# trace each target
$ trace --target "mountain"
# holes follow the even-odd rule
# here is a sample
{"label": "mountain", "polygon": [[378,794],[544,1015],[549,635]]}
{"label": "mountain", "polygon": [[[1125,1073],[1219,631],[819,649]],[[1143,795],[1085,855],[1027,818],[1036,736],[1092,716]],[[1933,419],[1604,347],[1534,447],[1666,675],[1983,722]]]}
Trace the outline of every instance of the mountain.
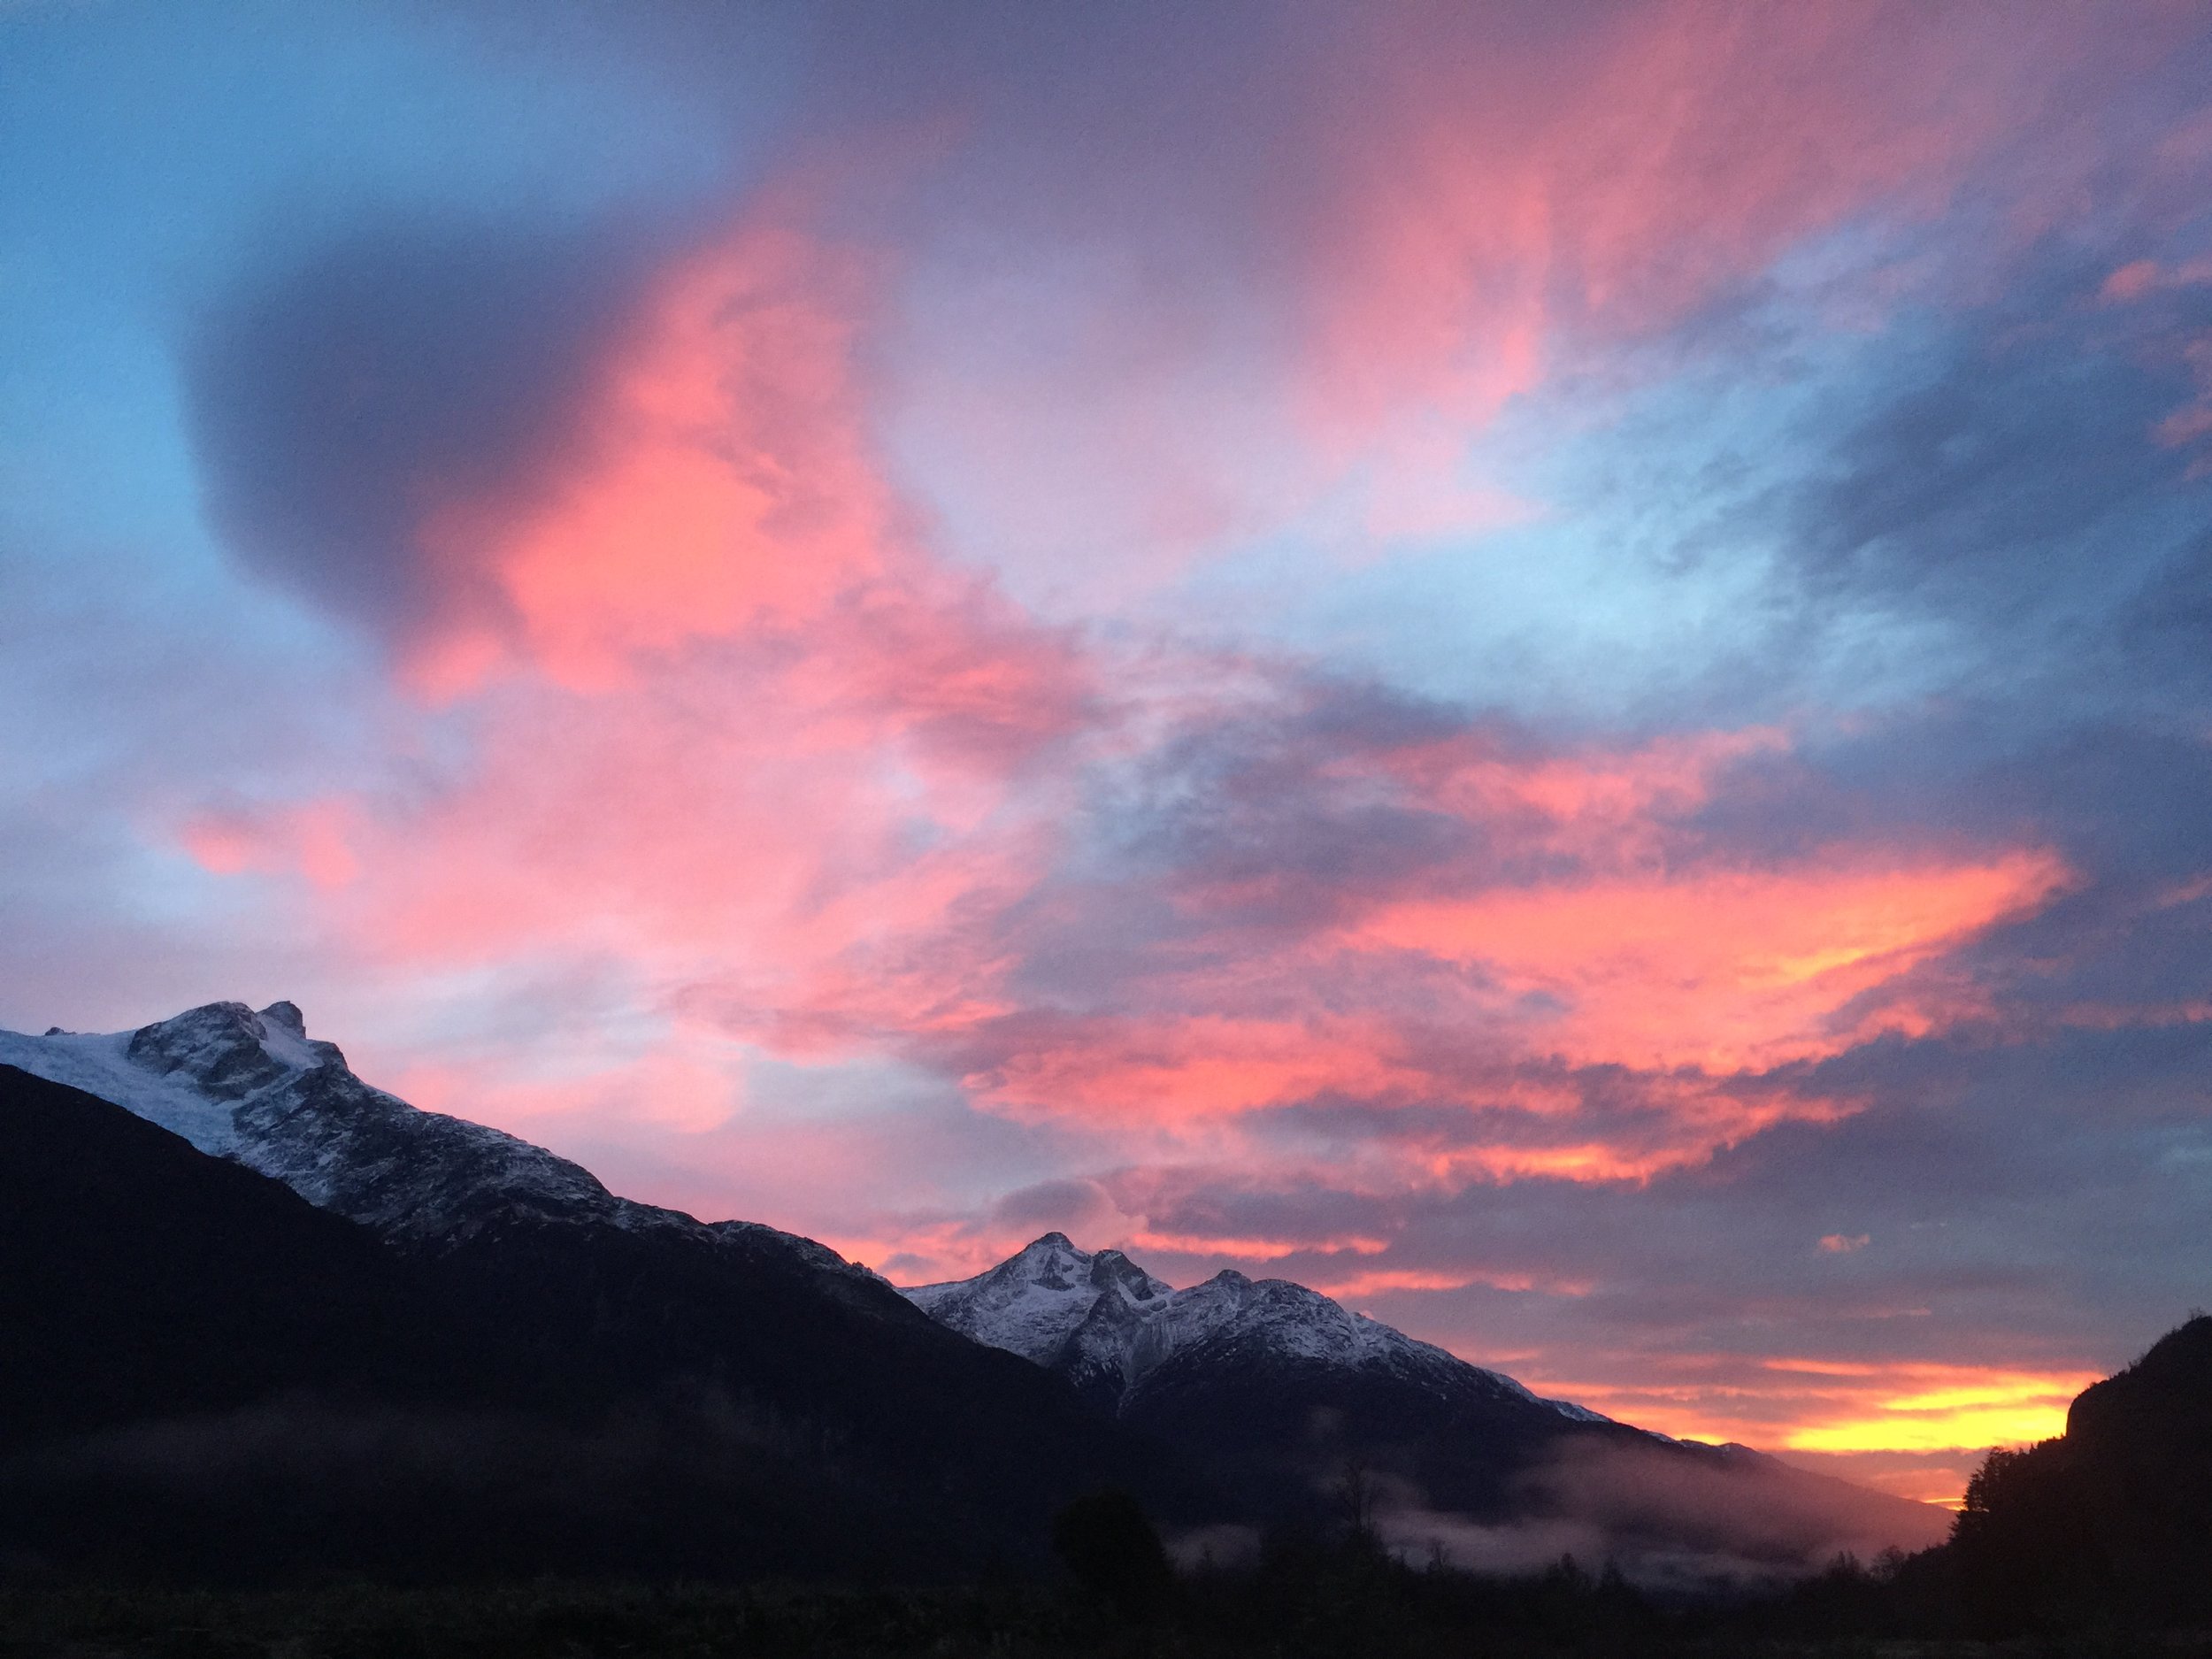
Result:
{"label": "mountain", "polygon": [[0,1446],[35,1443],[122,1422],[237,1408],[303,1389],[406,1398],[435,1371],[449,1346],[424,1310],[420,1277],[360,1227],[315,1208],[280,1184],[198,1152],[180,1139],[102,1100],[0,1065]]}
{"label": "mountain", "polygon": [[908,1288],[903,1294],[945,1325],[1067,1379],[1095,1411],[1161,1439],[1208,1466],[1256,1512],[1319,1521],[1331,1509],[1367,1510],[1377,1530],[1416,1548],[1457,1534],[1467,1550],[1506,1553],[1474,1564],[1517,1564],[1513,1553],[1571,1548],[1635,1560],[1671,1555],[1690,1574],[1737,1574],[1814,1564],[1845,1548],[1870,1555],[1891,1544],[1916,1548],[1935,1541],[1948,1522],[1943,1512],[1797,1470],[1745,1448],[1680,1441],[1623,1425],[1574,1403],[1541,1399],[1517,1382],[1357,1313],[1303,1286],[1226,1271],[1188,1289],[1174,1289],[1115,1249],[1085,1252],[1053,1232],[974,1279]]}
{"label": "mountain", "polygon": [[453,1117],[421,1110],[358,1079],[334,1043],[308,1038],[299,1008],[281,1001],[257,1012],[238,1002],[215,1002],[126,1033],[85,1034],[50,1030],[41,1039],[0,1031],[0,1061],[110,1101],[182,1137],[199,1149],[280,1180],[316,1206],[348,1217],[396,1241],[451,1247],[485,1228],[520,1218],[643,1233],[664,1231],[779,1256],[839,1279],[872,1278],[819,1244],[749,1222],[701,1223],[686,1215],[615,1197],[584,1168],[510,1134]]}
{"label": "mountain", "polygon": [[1790,1470],[1744,1449],[1678,1443],[1553,1401],[1291,1284],[1231,1273],[1177,1291],[1111,1250],[1087,1255],[1053,1233],[978,1279],[902,1293],[818,1243],[744,1221],[710,1222],[614,1195],[583,1168],[499,1131],[417,1109],[362,1081],[291,1005],[219,1002],[119,1034],[1,1033],[0,1101],[23,1207],[1,1238],[0,1344],[19,1448],[0,1463],[0,1556],[11,1548],[219,1575],[239,1562],[390,1572],[972,1573],[988,1562],[1037,1562],[1058,1506],[1087,1490],[1128,1486],[1169,1525],[1334,1525],[1341,1507],[1409,1550],[1442,1537],[1468,1565],[1520,1566],[1573,1551],[1709,1575],[1798,1566],[1834,1548],[1921,1541],[1932,1512]]}
{"label": "mountain", "polygon": [[1173,1289],[1114,1249],[1085,1253],[1056,1231],[976,1278],[906,1289],[907,1298],[948,1327],[1066,1378],[1095,1409],[1182,1444],[1238,1461],[1249,1483],[1312,1493],[1349,1466],[1416,1482],[1428,1505],[1494,1520],[1525,1508],[1516,1480],[1567,1436],[1600,1436],[1625,1443],[1663,1442],[1576,1405],[1540,1399],[1517,1382],[1364,1317],[1305,1286],[1226,1271],[1189,1289]]}
{"label": "mountain", "polygon": [[[745,1222],[711,1223],[614,1196],[582,1168],[500,1132],[415,1109],[357,1079],[334,1045],[309,1039],[297,1009],[281,1002],[260,1011],[218,1002],[127,1033],[0,1035],[0,1064],[20,1069],[4,1109],[22,1117],[32,1077],[81,1090],[180,1138],[165,1156],[109,1125],[101,1133],[143,1160],[133,1179],[150,1190],[187,1167],[200,1184],[251,1174],[281,1183],[329,1220],[350,1222],[419,1287],[402,1327],[442,1335],[439,1409],[500,1414],[502,1434],[462,1439],[521,1448],[487,1478],[541,1494],[541,1502],[630,1511],[600,1527],[621,1547],[591,1556],[582,1515],[537,1561],[522,1553],[506,1564],[694,1571],[852,1568],[870,1539],[907,1571],[1037,1555],[1057,1505],[1102,1484],[1132,1483],[1172,1509],[1179,1490],[1165,1463],[1129,1433],[1088,1412],[1060,1380],[932,1323],[879,1279],[816,1243]],[[795,1512],[775,1492],[826,1494],[808,1525],[703,1529],[728,1546],[720,1556],[698,1542],[701,1469],[684,1466],[726,1463],[761,1517]],[[9,1278],[65,1285],[114,1208],[88,1205],[77,1223],[35,1238],[15,1234]],[[95,1366],[96,1349],[127,1340],[128,1320],[88,1300],[93,1317],[75,1334],[27,1316],[4,1333],[10,1342],[76,1340],[73,1355],[34,1376],[56,1379]],[[17,1179],[58,1183],[107,1156],[95,1137],[55,1137]],[[103,1409],[88,1397],[72,1422],[114,1432],[149,1401],[127,1391]],[[302,1306],[321,1299],[328,1240],[288,1282]],[[382,1407],[404,1394],[372,1383],[408,1369],[393,1353],[360,1372]],[[206,1295],[253,1299],[228,1257]],[[351,1422],[316,1432],[366,1448],[377,1435]],[[219,1402],[185,1387],[170,1416]],[[201,1194],[196,1227],[216,1225],[222,1201]],[[60,1422],[71,1413],[50,1398],[37,1408]],[[299,1383],[328,1381],[310,1364]]]}
{"label": "mountain", "polygon": [[2163,1337],[2131,1367],[2085,1390],[2070,1406],[2064,1439],[2074,1449],[2103,1548],[2114,1562],[2116,1576],[2135,1581],[2145,1594],[2156,1594],[2155,1586],[2194,1586],[2193,1615],[2212,1614],[2212,1317],[2199,1314]]}
{"label": "mountain", "polygon": [[2028,1448],[1993,1452],[1973,1479],[1947,1555],[1973,1626],[1989,1634],[2127,1622],[2202,1624],[2212,1617],[2212,1317],[2197,1315],[2160,1340],[2136,1363],[2085,1390],[2070,1405],[2064,1434]]}
{"label": "mountain", "polygon": [[1067,1377],[1086,1400],[1111,1415],[1143,1417],[1160,1410],[1164,1397],[1234,1366],[1363,1372],[1388,1377],[1441,1396],[1462,1394],[1538,1406],[1571,1423],[1603,1425],[1610,1419],[1572,1403],[1539,1400],[1520,1384],[1366,1317],[1309,1288],[1283,1279],[1254,1280],[1231,1269],[1179,1292],[1150,1275],[1117,1249],[1084,1253],[1055,1231],[974,1279],[907,1288],[902,1293],[936,1320],[979,1341],[1015,1353]]}

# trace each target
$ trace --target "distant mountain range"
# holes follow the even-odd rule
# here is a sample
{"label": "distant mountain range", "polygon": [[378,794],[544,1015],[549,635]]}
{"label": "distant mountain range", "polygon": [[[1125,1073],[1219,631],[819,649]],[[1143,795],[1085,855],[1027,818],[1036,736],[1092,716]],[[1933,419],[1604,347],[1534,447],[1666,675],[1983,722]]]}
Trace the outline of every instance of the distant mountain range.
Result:
{"label": "distant mountain range", "polygon": [[1174,1534],[1226,1549],[1271,1526],[1368,1525],[1409,1549],[1432,1541],[1479,1566],[1570,1547],[1663,1576],[1787,1572],[1836,1550],[1932,1542],[1947,1517],[1734,1448],[1673,1441],[1550,1400],[1291,1283],[1229,1274],[1178,1291],[1111,1249],[1087,1254],[1054,1233],[978,1279],[900,1291],[818,1243],[745,1221],[709,1222],[615,1196],[579,1165],[498,1131],[416,1109],[362,1082],[290,1004],[214,1003],[128,1033],[0,1037],[0,1553],[232,1572],[340,1566],[388,1571],[857,1572],[913,1578],[1037,1562],[1056,1506],[1109,1484],[1133,1488]]}
{"label": "distant mountain range", "polygon": [[1113,1249],[1087,1254],[1054,1232],[975,1279],[907,1289],[907,1298],[951,1329],[1060,1374],[1093,1409],[1233,1471],[1253,1502],[1277,1509],[1343,1481],[1349,1471],[1412,1486],[1424,1506],[1494,1521],[1526,1508],[1527,1494],[1517,1481],[1561,1440],[1591,1437],[1675,1448],[1578,1406],[1539,1399],[1518,1383],[1366,1317],[1303,1286],[1226,1271],[1198,1286],[1177,1291]]}
{"label": "distant mountain range", "polygon": [[1919,1548],[1943,1536],[1946,1513],[1800,1470],[1742,1447],[1678,1440],[1621,1424],[1575,1403],[1540,1398],[1517,1381],[1363,1316],[1302,1285],[1228,1271],[1178,1291],[1114,1249],[1087,1253],[1053,1232],[976,1278],[906,1289],[910,1300],[952,1329],[1061,1375],[1093,1409],[1170,1446],[1233,1492],[1247,1513],[1313,1516],[1317,1499],[1416,1552],[1437,1544],[1473,1564],[1525,1567],[1568,1552],[1620,1560],[1651,1578],[1763,1578],[1849,1550],[1870,1555],[1891,1545]]}
{"label": "distant mountain range", "polygon": [[1539,1408],[1572,1425],[1607,1424],[1612,1420],[1571,1402],[1540,1400],[1509,1377],[1479,1368],[1297,1284],[1225,1270],[1199,1286],[1177,1291],[1112,1248],[1087,1254],[1056,1231],[1047,1233],[1001,1264],[972,1279],[908,1288],[902,1294],[941,1323],[987,1345],[1011,1351],[1067,1378],[1087,1401],[1112,1416],[1141,1417],[1158,1410],[1158,1402],[1234,1365],[1385,1374],[1440,1396],[1466,1395]]}

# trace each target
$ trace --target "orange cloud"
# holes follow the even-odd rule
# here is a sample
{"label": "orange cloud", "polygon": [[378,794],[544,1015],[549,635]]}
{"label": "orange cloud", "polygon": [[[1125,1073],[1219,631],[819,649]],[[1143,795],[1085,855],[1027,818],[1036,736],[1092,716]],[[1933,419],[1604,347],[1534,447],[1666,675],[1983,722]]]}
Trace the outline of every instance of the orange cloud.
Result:
{"label": "orange cloud", "polygon": [[[2034,910],[2072,879],[2055,856],[2035,849],[1936,853],[1844,843],[1770,865],[1717,864],[1683,826],[1740,763],[1787,749],[1786,733],[1762,729],[1679,735],[1621,752],[1516,756],[1479,734],[1339,760],[1324,772],[1333,785],[1461,820],[1508,864],[1560,873],[1519,885],[1478,871],[1462,893],[1375,900],[1343,892],[1356,918],[1247,956],[1170,976],[1175,1000],[1207,1010],[1202,1018],[1115,1018],[1048,1028],[1048,1041],[973,1079],[990,1099],[1138,1115],[1221,1113],[1330,1094],[1382,1100],[1470,1099],[1467,1056],[1437,1037],[1449,1028],[1488,1047],[1488,1064],[1472,1098],[1517,1112],[1573,1111],[1579,1097],[1502,1075],[1516,1058],[1552,1056],[1572,1066],[1617,1065],[1645,1071],[1642,1097],[1673,1122],[1671,1142],[1455,1148],[1432,1154],[1428,1168],[1439,1179],[1502,1179],[1540,1173],[1607,1179],[1646,1175],[1790,1116],[1834,1116],[1837,1104],[1711,1087],[1671,1074],[1685,1067],[1715,1077],[1837,1052],[1879,1029],[1922,1034],[1978,1008],[1972,985],[1917,970],[1988,927]],[[1185,887],[1179,902],[1194,918],[1232,914],[1276,896],[1282,876],[1239,874]],[[1294,1020],[1226,1010],[1295,1007],[1319,995],[1327,1010]]]}
{"label": "orange cloud", "polygon": [[1140,1226],[1126,1240],[1127,1248],[1223,1258],[1260,1265],[1304,1253],[1372,1256],[1388,1248],[1387,1239],[1357,1235],[1316,1239],[1217,1235]]}
{"label": "orange cloud", "polygon": [[1315,1288],[1340,1300],[1354,1300],[1398,1291],[1453,1291],[1477,1286],[1512,1292],[1540,1291],[1548,1294],[1578,1297],[1587,1295],[1594,1289],[1594,1282],[1518,1272],[1492,1272],[1475,1268],[1446,1271],[1405,1270],[1357,1270],[1340,1275],[1305,1269],[1302,1279]]}
{"label": "orange cloud", "polygon": [[[1417,951],[1480,970],[1505,997],[1547,999],[1557,1011],[1529,1019],[1528,1041],[1578,1063],[1732,1071],[1835,1052],[1864,1034],[1859,1023],[1838,1024],[1854,1001],[1979,930],[2035,910],[2066,884],[2067,870],[2052,854],[2026,850],[1977,858],[1901,859],[1877,849],[1842,848],[1789,869],[1622,875],[1392,904],[1368,918],[1349,934],[1359,945]],[[1910,1012],[1893,1010],[1872,1018],[1893,1026],[1909,1022]]]}
{"label": "orange cloud", "polygon": [[1381,1015],[1295,1021],[1199,1013],[1144,1021],[1103,1018],[1054,1027],[1049,1044],[1023,1048],[991,1070],[964,1079],[979,1098],[1021,1113],[1101,1113],[1172,1122],[1307,1099],[1330,1090],[1367,1095],[1419,1090],[1427,1079],[1420,1069],[1391,1056],[1401,1042]]}

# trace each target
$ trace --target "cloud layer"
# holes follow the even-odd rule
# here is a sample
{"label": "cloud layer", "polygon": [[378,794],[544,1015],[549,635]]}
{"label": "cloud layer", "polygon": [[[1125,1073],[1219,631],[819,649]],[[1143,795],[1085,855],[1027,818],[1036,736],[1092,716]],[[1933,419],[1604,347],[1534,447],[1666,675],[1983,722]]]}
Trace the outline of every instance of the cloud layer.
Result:
{"label": "cloud layer", "polygon": [[[219,995],[297,997],[380,1082],[550,1141],[642,1196],[795,1226],[915,1279],[973,1271],[1050,1225],[1134,1249],[1171,1279],[1264,1263],[1540,1385],[1663,1430],[1740,1438],[1945,1496],[1978,1446],[2044,1432],[2066,1394],[2200,1301],[2212,1136],[2196,1079],[2211,1010],[2207,405],[2212,315],[2201,18],[2162,5],[2011,19],[1921,10],[1403,5],[1312,10],[954,8],[928,28],[877,10],[572,9],[549,31],[495,7],[275,24],[238,10],[206,36],[235,97],[196,88],[156,23],[36,9],[13,16],[31,165],[0,199],[19,241],[0,574],[10,748],[0,1020],[34,1027],[133,1023]],[[328,135],[311,192],[268,140],[315,115]],[[413,122],[330,104],[338,65]],[[112,165],[161,130],[161,172]],[[88,64],[146,97],[90,96]]]}

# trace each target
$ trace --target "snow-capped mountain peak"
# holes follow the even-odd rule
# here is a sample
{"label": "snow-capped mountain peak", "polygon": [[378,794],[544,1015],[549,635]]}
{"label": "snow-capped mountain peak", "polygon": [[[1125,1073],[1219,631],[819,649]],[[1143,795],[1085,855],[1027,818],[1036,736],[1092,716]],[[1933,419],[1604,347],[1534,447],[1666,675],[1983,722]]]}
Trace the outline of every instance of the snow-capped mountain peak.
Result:
{"label": "snow-capped mountain peak", "polygon": [[137,1030],[113,1033],[80,1033],[52,1028],[42,1038],[0,1031],[0,1061],[114,1102],[215,1156],[234,1156],[241,1146],[235,1110],[245,1098],[325,1064],[345,1064],[334,1044],[309,1044],[297,1006],[280,1002],[259,1014],[240,1002],[214,1002]]}
{"label": "snow-capped mountain peak", "polygon": [[313,1202],[402,1239],[447,1234],[491,1210],[522,1206],[551,1216],[610,1217],[616,1201],[588,1171],[503,1132],[415,1108],[359,1080],[335,1044],[310,1039],[297,1005],[280,1001],[257,1012],[239,1002],[219,1001],[126,1033],[52,1033],[40,1039],[0,1033],[0,1061],[114,1102],[213,1154],[284,1181]]}
{"label": "snow-capped mountain peak", "polygon": [[905,1290],[902,1294],[940,1322],[978,1340],[1014,1352],[1039,1364],[1052,1368],[1076,1333],[1102,1307],[1139,1310],[1172,1296],[1172,1287],[1144,1272],[1118,1251],[1083,1252],[1060,1233],[1052,1231],[977,1279]]}
{"label": "snow-capped mountain peak", "polygon": [[687,1215],[617,1197],[583,1167],[497,1129],[419,1109],[360,1080],[335,1044],[310,1038],[299,1007],[280,1000],[257,1011],[238,1002],[216,1002],[130,1032],[91,1034],[50,1030],[42,1037],[0,1031],[0,1062],[114,1102],[215,1155],[283,1181],[311,1202],[362,1223],[401,1244],[434,1247],[452,1243],[494,1219],[688,1231],[722,1243],[764,1248],[846,1274],[864,1273],[822,1245],[749,1222],[702,1223]]}
{"label": "snow-capped mountain peak", "polygon": [[1302,1285],[1225,1270],[1201,1284],[1179,1290],[1154,1277],[1118,1250],[1082,1251],[1062,1233],[1047,1233],[998,1265],[972,1279],[908,1288],[902,1293],[933,1317],[974,1340],[1011,1351],[1065,1376],[1096,1403],[1121,1413],[1168,1367],[1269,1365],[1379,1372],[1438,1389],[1476,1391],[1540,1403],[1580,1422],[1605,1420],[1578,1406],[1539,1400],[1518,1383],[1357,1313]]}

